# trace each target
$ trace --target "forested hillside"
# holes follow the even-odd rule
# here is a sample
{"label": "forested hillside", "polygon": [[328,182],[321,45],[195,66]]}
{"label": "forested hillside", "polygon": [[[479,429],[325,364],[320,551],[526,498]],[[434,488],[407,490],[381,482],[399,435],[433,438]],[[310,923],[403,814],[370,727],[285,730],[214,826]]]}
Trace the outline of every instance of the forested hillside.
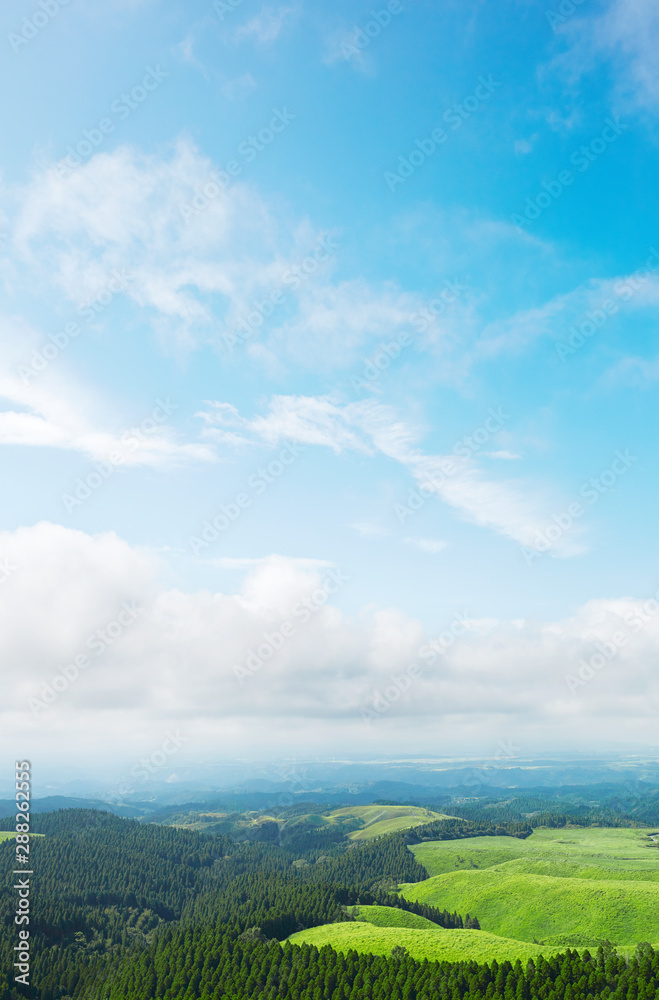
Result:
{"label": "forested hillside", "polygon": [[[416,961],[402,947],[389,948],[385,955],[348,953],[285,941],[294,933],[358,919],[398,928],[428,927],[438,935],[461,934],[478,941],[478,914],[459,913],[398,896],[395,886],[426,881],[429,873],[408,848],[409,831],[346,845],[331,855],[319,856],[316,848],[294,853],[276,843],[238,843],[229,837],[137,822],[94,810],[67,810],[34,817],[30,859],[34,870],[31,921],[31,986],[15,986],[11,972],[16,938],[14,894],[6,877],[0,895],[0,1000],[25,996],[38,1000],[220,1000],[264,996],[273,1000],[360,1000],[368,998],[472,1000],[586,1000],[590,996],[651,1000],[659,988],[659,958],[648,944],[641,947],[634,959],[619,956],[608,946],[579,954],[573,950],[528,962]],[[461,839],[489,832],[488,823],[462,820],[435,822],[417,833]],[[14,846],[11,839],[0,842],[0,860],[6,873],[13,868]],[[505,830],[495,824],[493,829],[524,840],[532,832],[518,823]],[[393,906],[401,917],[389,919]]]}
{"label": "forested hillside", "polygon": [[[265,938],[282,939],[303,928],[350,919],[347,908],[357,904],[387,903],[423,916],[443,927],[463,927],[462,917],[422,904],[405,901],[386,890],[400,882],[424,879],[428,874],[408,850],[399,834],[358,845],[339,856],[308,860],[271,844],[237,844],[227,838],[120,819],[108,813],[86,810],[67,810],[35,817],[32,828],[43,836],[31,839],[31,863],[34,869],[34,909],[30,929],[33,939],[33,996],[48,1000],[62,996],[98,973],[98,963],[108,958],[110,969],[132,950],[147,947],[157,932],[177,921],[184,927],[221,925],[235,936],[257,925]],[[9,974],[15,931],[13,923],[13,893],[6,882],[0,894],[4,983],[0,989],[0,999],[13,995]],[[10,840],[0,844],[0,858],[6,871],[13,863],[13,844]]]}

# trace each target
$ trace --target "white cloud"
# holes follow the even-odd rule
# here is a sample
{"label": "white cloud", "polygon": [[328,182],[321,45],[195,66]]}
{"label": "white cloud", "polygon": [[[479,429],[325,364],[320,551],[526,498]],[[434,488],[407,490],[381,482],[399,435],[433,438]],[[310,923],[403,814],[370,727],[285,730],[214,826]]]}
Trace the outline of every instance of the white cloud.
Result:
{"label": "white cloud", "polygon": [[514,151],[516,155],[527,155],[531,153],[537,140],[539,133],[534,133],[529,139],[521,138],[514,141]]}
{"label": "white cloud", "polygon": [[604,51],[615,52],[621,60],[623,67],[620,83],[623,92],[638,105],[656,113],[659,109],[659,81],[656,70],[656,54],[659,47],[659,10],[653,0],[613,0],[608,10],[594,25],[593,44]]}
{"label": "white cloud", "polygon": [[[409,329],[410,317],[420,305],[419,297],[403,293],[392,283],[372,287],[362,279],[332,281],[337,256],[334,237],[316,231],[307,220],[285,218],[281,211],[273,212],[247,182],[247,161],[236,151],[241,173],[233,181],[182,137],[169,157],[143,154],[128,146],[97,154],[64,177],[52,169],[39,171],[28,185],[6,192],[5,201],[9,212],[7,249],[12,251],[14,284],[52,293],[54,287],[78,310],[104,289],[114,271],[125,277],[122,294],[150,320],[166,350],[184,353],[209,342],[225,353],[227,339],[240,334],[236,352],[246,351],[269,367],[275,357],[318,369],[353,366],[363,344]],[[286,142],[285,133],[272,141]],[[280,296],[274,308],[270,296]]]}
{"label": "white cloud", "polygon": [[[597,334],[612,322],[612,317],[637,309],[655,309],[659,304],[659,277],[649,272],[647,265],[639,260],[639,268],[628,274],[613,278],[593,279],[567,292],[559,294],[541,305],[522,310],[507,318],[490,322],[483,329],[479,341],[473,349],[473,359],[488,359],[503,353],[520,353],[540,338],[548,336],[566,343],[576,327],[577,336],[583,325],[587,332],[581,335],[584,342],[597,340]],[[659,251],[648,247],[647,258],[653,271],[659,266]],[[605,302],[613,307],[603,312]]]}
{"label": "white cloud", "polygon": [[565,36],[569,46],[567,52],[555,60],[555,64],[574,80],[598,66],[604,58],[610,60],[615,80],[615,97],[619,110],[643,110],[655,115],[659,109],[659,82],[656,71],[656,53],[659,46],[659,10],[653,0],[612,0],[602,13],[570,19],[563,25],[557,27],[557,31]]}
{"label": "white cloud", "polygon": [[[331,568],[333,564],[326,560],[299,557],[294,559],[289,559],[279,556],[271,556],[268,561],[270,566],[273,570],[278,571],[289,566],[305,569]],[[252,567],[261,567],[265,564],[263,558],[257,557],[221,557],[208,561],[222,568],[237,569],[244,569]]]}
{"label": "white cloud", "polygon": [[309,367],[317,366],[320,359],[325,366],[344,367],[358,358],[360,348],[365,344],[375,340],[382,342],[402,331],[409,331],[412,317],[421,304],[418,296],[400,291],[392,282],[374,289],[363,278],[330,283],[305,284],[299,292],[299,307],[296,315],[279,327],[272,336],[273,346],[282,345],[299,366]]}
{"label": "white cloud", "polygon": [[[466,622],[464,634],[444,633],[441,620],[435,636],[425,636],[419,623],[395,609],[370,608],[354,620],[340,611],[342,572],[324,566],[275,555],[248,565],[246,581],[237,593],[183,592],[162,583],[166,568],[148,551],[133,548],[111,533],[94,537],[50,523],[0,534],[0,553],[14,568],[2,587],[0,610],[0,668],[5,679],[1,729],[6,753],[13,752],[6,734],[20,730],[36,754],[49,747],[49,758],[77,754],[90,739],[99,752],[111,747],[118,758],[146,733],[160,733],[176,721],[209,747],[260,748],[293,739],[356,746],[370,733],[390,742],[395,735],[402,746],[411,739],[478,727],[494,733],[527,727],[536,737],[568,735],[575,716],[589,737],[632,734],[639,740],[654,740],[659,683],[655,666],[659,652],[659,603],[629,598],[592,600],[568,618],[552,622],[477,620]],[[412,661],[420,665],[420,677],[368,731],[360,714]],[[27,699],[41,698],[64,667],[83,653],[90,661],[68,684],[56,681],[57,699],[35,719]],[[119,633],[111,625],[126,602],[137,614]],[[257,664],[241,682],[233,667]],[[105,635],[99,654],[89,644]],[[327,594],[329,580],[337,593]]]}
{"label": "white cloud", "polygon": [[250,73],[246,73],[229,81],[222,85],[221,90],[224,96],[230,100],[234,100],[242,98],[253,92],[257,88],[257,84],[253,77]]}
{"label": "white cloud", "polygon": [[[373,454],[373,449],[360,427],[365,404],[361,403],[348,404],[344,408],[334,403],[329,397],[277,396],[271,400],[267,415],[250,418],[242,418],[232,405],[219,402],[210,403],[210,409],[199,414],[207,424],[206,435],[213,439],[217,432],[215,424],[219,424],[219,433],[224,440],[224,427],[235,427],[239,433],[254,436],[274,446],[281,440],[289,440],[305,444],[329,447],[337,454],[346,449]],[[240,439],[247,442],[247,436]]]}
{"label": "white cloud", "polygon": [[[118,422],[111,412],[110,401],[102,399],[97,389],[84,384],[69,371],[65,358],[57,356],[49,363],[49,350],[43,359],[44,339],[28,324],[16,318],[0,316],[0,400],[5,400],[13,408],[0,410],[0,444],[58,448],[81,452],[96,460],[107,460],[111,454],[120,454],[124,465],[156,465],[186,461],[208,461],[214,458],[213,450],[204,443],[179,443],[170,422],[177,405],[172,401],[163,400],[164,408],[154,399],[138,421],[128,423],[120,430],[109,429]],[[41,373],[32,370],[35,354],[42,358],[45,368]],[[45,344],[52,352],[54,344],[48,339]]]}
{"label": "white cloud", "polygon": [[258,15],[237,28],[234,34],[234,40],[240,41],[246,38],[253,39],[259,44],[264,45],[272,44],[280,35],[286,21],[296,13],[295,8],[291,7],[280,7],[275,11],[272,7],[264,6]]}
{"label": "white cloud", "polygon": [[659,358],[645,359],[635,356],[624,357],[606,373],[605,380],[609,383],[642,388],[650,386],[659,380]]}
{"label": "white cloud", "polygon": [[185,39],[176,45],[174,51],[177,57],[188,65],[193,67],[200,72],[206,83],[211,83],[211,77],[207,70],[198,57],[195,48],[196,40],[194,32],[190,32]]}
{"label": "white cloud", "polygon": [[211,161],[199,155],[189,142],[181,139],[170,159],[143,155],[125,146],[110,154],[98,154],[67,176],[59,178],[53,170],[38,175],[30,185],[15,194],[21,207],[14,224],[14,245],[18,260],[28,267],[32,282],[38,275],[44,284],[57,284],[74,306],[83,306],[107,281],[114,269],[131,277],[125,294],[183,343],[210,339],[210,327],[224,314],[226,322],[264,288],[277,284],[285,264],[278,252],[281,234],[257,194],[240,181],[220,187]]}
{"label": "white cloud", "polygon": [[369,76],[374,75],[374,62],[370,52],[366,50],[363,41],[364,34],[358,26],[354,25],[349,27],[345,26],[330,33],[326,40],[325,56],[323,60],[326,65],[330,66],[340,63],[348,64],[353,68]]}
{"label": "white cloud", "polygon": [[[209,439],[239,443],[257,439],[273,446],[284,440],[331,448],[337,454],[347,449],[369,455],[382,454],[402,465],[413,477],[418,487],[435,495],[452,507],[466,520],[506,536],[524,546],[534,547],[550,520],[552,512],[546,499],[533,497],[525,485],[512,482],[495,482],[487,479],[468,452],[454,452],[444,455],[428,455],[416,447],[419,431],[398,419],[391,408],[371,401],[341,404],[328,397],[274,396],[265,414],[246,419],[227,403],[213,403],[201,414],[207,425],[204,433]],[[547,546],[555,555],[568,556],[584,550],[574,539],[579,533],[579,528],[571,528]],[[472,433],[484,434],[483,443],[496,437],[496,427],[489,415],[485,424]]]}

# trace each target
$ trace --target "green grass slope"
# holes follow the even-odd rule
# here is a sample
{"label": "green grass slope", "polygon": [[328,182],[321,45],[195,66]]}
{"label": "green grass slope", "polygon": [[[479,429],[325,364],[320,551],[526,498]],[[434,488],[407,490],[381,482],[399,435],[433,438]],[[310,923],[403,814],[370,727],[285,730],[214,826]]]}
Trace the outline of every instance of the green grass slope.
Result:
{"label": "green grass slope", "polygon": [[517,873],[541,875],[565,878],[574,878],[619,881],[634,881],[659,882],[659,869],[627,869],[602,867],[593,863],[583,864],[567,860],[541,860],[535,861],[523,858],[510,861],[495,866],[489,870],[512,874]]}
{"label": "green grass slope", "polygon": [[439,928],[436,924],[424,917],[392,906],[364,905],[352,906],[350,911],[356,920],[381,927],[398,927],[433,930]]}
{"label": "green grass slope", "polygon": [[[603,940],[611,940],[627,952],[639,941],[659,941],[659,853],[654,830],[593,828],[540,829],[524,840],[508,837],[486,837],[418,844],[411,849],[432,876],[423,882],[401,886],[404,897],[444,909],[477,915],[483,931],[447,930],[397,908],[360,906],[353,909],[358,921],[315,928],[293,935],[290,940],[386,955],[397,943],[407,948],[412,957],[454,961],[526,960],[541,953],[548,955],[570,948],[592,948]],[[369,825],[358,831],[359,838],[385,832],[382,825],[402,822],[417,826],[421,811],[410,807],[369,807],[336,811],[337,817],[359,819]]]}
{"label": "green grass slope", "polygon": [[341,808],[333,811],[326,816],[331,823],[353,819],[363,823],[363,827],[349,834],[350,838],[356,840],[372,839],[387,833],[397,832],[428,823],[434,820],[448,818],[443,814],[422,807],[410,806],[393,806],[372,805]]}
{"label": "green grass slope", "polygon": [[434,841],[410,847],[418,861],[425,866],[431,876],[458,870],[484,869],[515,860],[567,862],[621,871],[659,871],[659,845],[650,838],[657,835],[653,830],[600,828],[569,829],[538,829],[525,840],[509,837],[482,837],[449,841]]}
{"label": "green grass slope", "polygon": [[296,944],[308,943],[320,948],[328,944],[337,951],[346,952],[352,949],[358,952],[388,956],[396,945],[405,947],[413,958],[453,962],[473,960],[479,962],[487,962],[519,959],[524,962],[541,954],[549,954],[553,950],[522,942],[503,939],[491,934],[471,930],[417,929],[398,927],[377,926],[364,922],[330,924],[294,933],[288,940]]}
{"label": "green grass slope", "polygon": [[544,875],[508,872],[500,868],[456,872],[432,877],[426,881],[404,887],[403,894],[406,898],[464,913],[476,914],[483,929],[497,935],[528,941],[549,941],[555,939],[567,944],[570,939],[583,944],[607,938],[620,944],[659,939],[659,884],[653,882],[584,878],[560,878]]}

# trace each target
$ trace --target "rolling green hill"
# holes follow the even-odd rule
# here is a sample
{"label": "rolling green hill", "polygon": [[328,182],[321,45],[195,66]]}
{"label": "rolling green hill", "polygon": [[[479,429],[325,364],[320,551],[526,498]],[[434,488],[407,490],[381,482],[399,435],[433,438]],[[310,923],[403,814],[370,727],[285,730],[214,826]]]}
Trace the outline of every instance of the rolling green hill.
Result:
{"label": "rolling green hill", "polygon": [[491,870],[512,874],[519,873],[551,876],[561,878],[600,879],[616,881],[634,881],[659,882],[659,869],[628,869],[604,867],[593,863],[583,864],[567,860],[553,860],[549,859],[535,861],[528,859],[516,859],[493,867]]}
{"label": "rolling green hill", "polygon": [[420,826],[433,820],[449,818],[443,814],[421,807],[396,805],[392,806],[374,805],[349,807],[335,810],[328,814],[327,819],[331,822],[343,822],[347,820],[354,820],[363,823],[362,828],[355,830],[349,834],[350,838],[356,840],[372,839],[385,834],[405,830],[415,826]]}
{"label": "rolling green hill", "polygon": [[426,881],[400,886],[404,897],[446,909],[476,914],[484,931],[521,941],[580,946],[593,945],[606,938],[625,946],[645,940],[659,940],[659,853],[651,831],[635,829],[569,828],[556,830],[541,829],[526,839],[486,837],[463,841],[443,841],[417,845],[411,849],[432,876]]}
{"label": "rolling green hill", "polygon": [[412,957],[419,960],[458,961],[473,960],[483,962],[520,959],[524,962],[543,953],[543,949],[536,945],[502,938],[480,931],[469,930],[421,929],[373,925],[365,922],[329,924],[292,934],[288,940],[295,944],[309,944],[319,948],[329,945],[336,950],[346,952],[354,948],[357,952],[388,956],[396,945],[406,948]]}
{"label": "rolling green hill", "polygon": [[372,905],[360,905],[350,908],[349,912],[354,916],[355,920],[368,923],[380,927],[399,927],[430,930],[441,929],[432,921],[424,917],[395,907]]}
{"label": "rolling green hill", "polygon": [[461,869],[488,868],[517,859],[533,861],[547,860],[555,862],[566,861],[584,865],[593,864],[603,868],[634,871],[659,871],[659,847],[651,838],[656,832],[637,829],[614,828],[569,828],[565,829],[539,829],[526,839],[510,837],[480,837],[456,841],[435,841],[415,845],[410,848],[431,876]]}
{"label": "rolling green hill", "polygon": [[467,871],[435,876],[428,880],[405,888],[403,894],[406,898],[445,908],[476,913],[483,929],[495,934],[524,941],[550,941],[559,937],[565,942],[573,936],[597,940],[608,938],[620,944],[659,939],[659,884],[642,881],[568,878],[505,872],[497,868],[483,871]]}

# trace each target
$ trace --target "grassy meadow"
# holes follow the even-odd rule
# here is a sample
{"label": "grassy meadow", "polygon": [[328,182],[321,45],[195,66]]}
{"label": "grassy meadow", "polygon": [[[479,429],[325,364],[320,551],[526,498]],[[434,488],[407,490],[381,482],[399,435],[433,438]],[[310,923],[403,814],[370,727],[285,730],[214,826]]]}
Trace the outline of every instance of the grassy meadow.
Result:
{"label": "grassy meadow", "polygon": [[331,822],[357,821],[364,825],[348,835],[354,840],[367,840],[389,833],[398,832],[436,820],[449,818],[444,814],[421,807],[396,805],[392,806],[370,805],[343,808],[335,810],[328,814],[327,819]]}
{"label": "grassy meadow", "polygon": [[413,958],[456,962],[470,960],[484,962],[520,959],[526,961],[541,954],[543,949],[536,945],[505,939],[482,931],[466,930],[446,930],[436,926],[432,929],[415,929],[396,926],[376,926],[367,922],[356,922],[325,925],[292,934],[288,940],[297,944],[307,943],[320,948],[327,944],[336,950],[346,952],[350,950],[388,956],[396,945],[405,947]]}
{"label": "grassy meadow", "polygon": [[432,876],[423,882],[401,886],[403,896],[438,907],[476,914],[484,931],[533,943],[590,945],[606,938],[621,945],[631,945],[643,940],[659,941],[659,850],[651,837],[655,831],[597,828],[538,830],[526,840],[503,837],[488,837],[421,844],[411,848]]}
{"label": "grassy meadow", "polygon": [[582,867],[593,865],[600,869],[626,872],[633,871],[659,872],[659,845],[650,838],[658,834],[653,830],[606,828],[569,828],[565,829],[538,829],[525,840],[509,837],[482,837],[453,841],[436,841],[410,846],[412,851],[431,876],[461,870],[490,868],[516,860],[522,863],[517,869],[526,870],[527,863],[548,862],[554,865],[553,875],[562,870],[561,866],[570,864]]}
{"label": "grassy meadow", "polygon": [[[556,830],[538,829],[526,840],[509,837],[488,837],[423,843],[410,848],[431,875],[423,882],[400,885],[400,892],[408,899],[479,918],[481,931],[444,929],[419,916],[383,906],[362,906],[351,908],[355,922],[326,925],[294,934],[290,941],[311,943],[319,947],[327,943],[338,950],[389,954],[395,945],[403,945],[413,958],[455,961],[526,960],[541,953],[547,955],[570,948],[593,949],[607,939],[624,951],[631,951],[639,941],[659,942],[659,848],[654,830],[594,828],[568,828]],[[382,825],[409,819],[410,807],[360,807],[361,817],[369,824],[357,833],[364,835]],[[395,816],[395,808],[408,809],[408,815]],[[344,816],[357,810],[336,810]]]}
{"label": "grassy meadow", "polygon": [[385,906],[373,905],[359,905],[348,909],[355,920],[368,923],[378,927],[401,927],[415,929],[435,930],[438,926],[425,917],[400,909]]}

